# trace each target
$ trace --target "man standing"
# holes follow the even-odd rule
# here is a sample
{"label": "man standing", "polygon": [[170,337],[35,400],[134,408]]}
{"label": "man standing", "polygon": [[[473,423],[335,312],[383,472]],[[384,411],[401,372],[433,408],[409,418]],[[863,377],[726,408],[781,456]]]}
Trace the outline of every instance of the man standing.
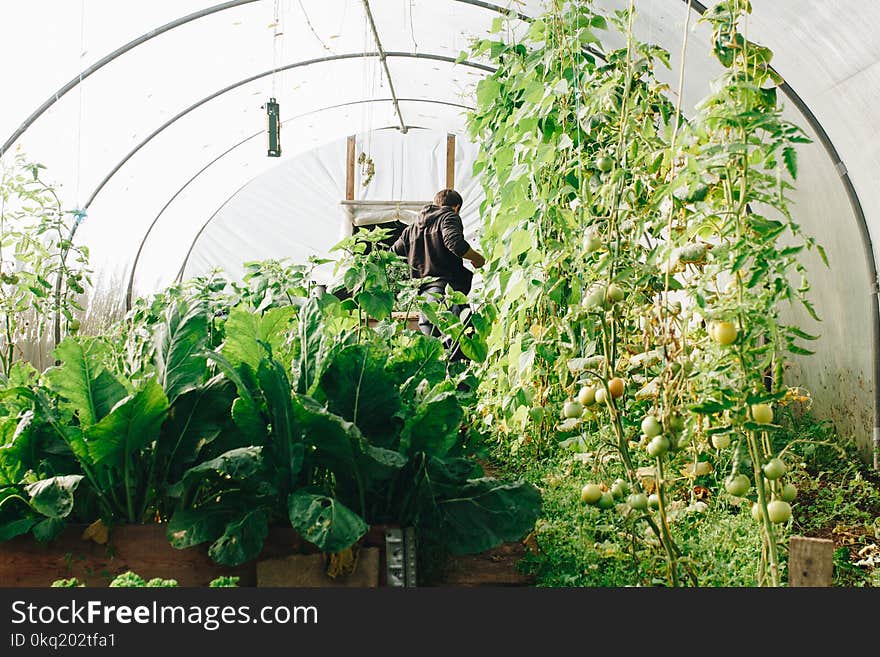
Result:
{"label": "man standing", "polygon": [[[411,277],[416,279],[430,277],[436,280],[423,284],[418,291],[427,298],[439,302],[444,296],[447,283],[455,290],[468,294],[471,288],[473,273],[463,265],[463,260],[467,259],[478,269],[486,263],[484,257],[473,249],[465,239],[463,233],[463,224],[459,214],[463,201],[459,193],[448,188],[436,193],[433,204],[425,205],[414,223],[406,227],[391,249],[396,254],[407,258]],[[424,334],[439,336],[439,332],[421,312],[418,326]],[[456,304],[450,309],[459,317],[465,306]],[[460,357],[457,348],[453,358]]]}

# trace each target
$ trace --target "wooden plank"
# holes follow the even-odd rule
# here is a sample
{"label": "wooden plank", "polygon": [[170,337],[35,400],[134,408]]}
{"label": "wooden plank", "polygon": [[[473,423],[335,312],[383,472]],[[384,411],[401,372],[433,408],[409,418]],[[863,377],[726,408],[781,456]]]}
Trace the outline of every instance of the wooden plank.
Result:
{"label": "wooden plank", "polygon": [[834,545],[832,540],[797,536],[793,536],[790,540],[789,547],[789,579],[788,586],[793,587],[831,587],[833,580],[833,559]]}
{"label": "wooden plank", "polygon": [[450,557],[439,586],[454,587],[501,586],[534,586],[534,577],[518,572],[516,565],[524,555],[527,548],[521,543],[507,543],[481,554]]}
{"label": "wooden plank", "polygon": [[454,189],[455,181],[455,152],[456,138],[454,134],[447,134],[446,159],[446,189]]}
{"label": "wooden plank", "polygon": [[[263,549],[257,559],[234,568],[219,566],[208,557],[208,544],[179,550],[172,547],[165,536],[166,525],[152,525],[124,525],[112,528],[108,545],[102,545],[82,539],[83,525],[70,526],[48,545],[39,545],[29,536],[21,536],[0,543],[0,587],[46,587],[58,579],[76,577],[91,587],[105,587],[117,575],[130,570],[147,579],[157,577],[177,580],[181,586],[204,586],[220,575],[239,576],[239,586],[258,586],[258,569],[263,569],[265,584],[276,578],[265,573],[266,561],[278,568],[289,567],[291,562],[304,563],[310,560],[289,560],[286,566],[281,563],[293,555],[314,555],[313,563],[323,562],[323,556],[289,527],[271,528]],[[533,586],[534,579],[517,571],[516,566],[527,548],[521,543],[509,543],[484,553],[450,558],[436,585],[453,587],[494,586]],[[359,577],[369,576],[368,586],[385,585],[385,525],[373,525],[363,540],[364,571]],[[310,582],[323,581],[313,573]],[[345,581],[348,586],[366,580]],[[378,553],[370,552],[365,548],[378,548]]]}
{"label": "wooden plank", "polygon": [[346,200],[354,200],[355,178],[356,150],[356,137],[353,135],[348,137],[347,142],[346,182]]}
{"label": "wooden plank", "polygon": [[[181,586],[204,586],[220,575],[240,576],[239,586],[255,586],[257,582],[256,569],[257,561],[280,558],[295,554],[314,554],[318,550],[304,540],[290,527],[271,528],[262,551],[256,560],[233,568],[218,565],[209,558],[207,544],[179,550],[172,547],[165,534],[166,525],[124,525],[112,528],[108,545],[102,545],[82,539],[84,526],[70,526],[58,537],[47,545],[40,545],[29,536],[21,536],[0,543],[0,587],[47,587],[56,579],[76,577],[90,586],[104,587],[117,575],[130,570],[147,579],[155,578],[176,579]],[[363,542],[364,546],[384,548],[385,526],[376,525],[371,527]],[[379,567],[385,567],[383,552]],[[380,576],[380,585],[385,579]]]}
{"label": "wooden plank", "polygon": [[323,554],[301,555],[293,555],[261,561],[256,564],[257,587],[364,587],[371,588],[378,587],[380,583],[380,548],[362,548],[359,553],[356,567],[351,574],[330,578],[326,572],[326,560]]}

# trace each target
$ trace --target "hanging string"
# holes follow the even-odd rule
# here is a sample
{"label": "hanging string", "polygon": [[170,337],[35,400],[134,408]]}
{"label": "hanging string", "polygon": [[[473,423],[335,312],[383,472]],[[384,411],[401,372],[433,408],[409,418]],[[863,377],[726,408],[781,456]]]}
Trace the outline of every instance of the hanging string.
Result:
{"label": "hanging string", "polygon": [[326,51],[334,52],[320,36],[313,26],[308,14],[305,9],[302,0],[298,0],[299,6],[302,12],[306,23],[309,29],[317,40]]}
{"label": "hanging string", "polygon": [[75,179],[76,221],[77,225],[81,220],[80,203],[80,184],[82,160],[81,157],[83,102],[83,79],[82,75],[85,52],[85,32],[84,28],[85,22],[85,0],[81,0],[80,42],[79,65],[78,103],[77,130],[75,142]]}
{"label": "hanging string", "polygon": [[[670,142],[670,167],[669,180],[674,182],[677,172],[675,151],[681,126],[681,121],[686,68],[686,58],[690,27],[690,19],[692,11],[692,0],[689,0],[683,31],[680,58],[680,64],[674,127]],[[668,320],[668,310],[670,290],[671,267],[667,262],[665,266],[664,295],[664,301],[661,307],[661,320],[670,336],[672,328]],[[666,231],[668,240],[671,245],[673,238],[674,203],[670,203],[668,211]]]}
{"label": "hanging string", "polygon": [[279,0],[274,0],[273,13],[273,46],[272,65],[271,88],[271,97],[276,99],[276,86],[277,70],[279,66],[279,53],[278,38],[283,32],[279,30],[280,22]]}
{"label": "hanging string", "polygon": [[415,38],[414,30],[413,15],[413,0],[409,0],[408,6],[409,8],[409,20],[410,34],[413,45],[414,52],[418,52],[418,44]]}

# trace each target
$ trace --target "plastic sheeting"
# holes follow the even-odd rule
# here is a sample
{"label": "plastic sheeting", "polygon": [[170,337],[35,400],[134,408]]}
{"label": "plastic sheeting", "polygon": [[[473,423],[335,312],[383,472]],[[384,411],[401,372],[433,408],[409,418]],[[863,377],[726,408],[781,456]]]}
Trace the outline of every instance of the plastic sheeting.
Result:
{"label": "plastic sheeting", "polygon": [[[322,147],[280,165],[246,185],[218,212],[198,238],[185,270],[185,278],[205,273],[219,263],[231,263],[224,269],[234,276],[241,274],[241,262],[266,258],[289,258],[295,262],[305,262],[310,255],[323,255],[346,234],[347,214],[339,203],[345,196],[346,140],[341,140]],[[357,200],[429,202],[446,183],[446,133],[412,129],[406,136],[395,130],[383,130],[356,137],[356,153],[365,152],[374,160],[375,174],[367,186],[360,167],[356,166],[355,193]],[[475,148],[470,142],[456,139],[455,186],[465,200],[461,213],[467,238],[475,244],[479,221],[478,208],[483,199],[478,183],[470,174]],[[332,271],[326,268],[319,272],[318,281],[326,283]],[[138,280],[148,278],[146,271]],[[158,235],[163,245],[168,242]],[[145,270],[151,263],[144,261]]]}
{"label": "plastic sheeting", "polygon": [[[213,13],[151,38],[98,71],[57,102],[15,142],[63,184],[67,206],[80,208],[121,160],[139,148],[98,193],[78,237],[92,246],[96,263],[105,279],[124,279],[147,229],[173,197],[146,242],[137,284],[144,292],[173,278],[197,231],[216,212],[196,244],[187,271],[196,272],[214,264],[233,269],[245,258],[309,252],[335,240],[338,216],[340,149],[343,137],[398,125],[387,80],[377,57],[355,57],[376,50],[359,0],[254,0]],[[819,140],[801,148],[801,180],[795,196],[797,218],[829,251],[831,273],[812,262],[814,293],[823,321],[819,357],[797,364],[792,376],[814,391],[816,408],[868,448],[874,418],[873,323],[877,281],[871,280],[871,258],[880,257],[880,141],[876,119],[880,81],[880,3],[849,0],[754,0],[747,28],[749,38],[769,46],[777,55],[773,64],[804,101],[806,115],[789,99],[787,115],[805,127],[811,114],[839,153],[840,163]],[[118,47],[181,16],[215,6],[211,0],[163,0],[147,3],[122,3],[111,0],[7,0],[0,5],[0,61],[4,62],[0,119],[0,140],[11,134],[33,110],[63,84]],[[535,16],[541,9],[540,1],[370,0],[383,48],[394,54],[387,61],[401,104],[405,124],[462,136],[464,123],[459,105],[472,105],[474,84],[486,71],[451,62],[473,37],[483,35],[498,15],[494,4]],[[674,64],[666,76],[675,90],[682,32],[691,0],[636,0],[638,36],[670,49]],[[697,23],[693,12],[687,52],[684,109],[689,114],[719,70],[709,54],[709,27]],[[265,158],[263,102],[273,94],[280,100],[284,121],[282,162]],[[292,207],[284,192],[291,176],[314,181],[304,192],[313,204],[311,213]],[[873,246],[864,251],[856,205],[861,204]],[[595,0],[593,5],[608,12],[627,6],[627,0]],[[847,172],[857,199],[849,198],[842,172]],[[287,231],[297,233],[297,243],[278,237]],[[223,93],[191,110],[187,110],[229,86]],[[153,138],[147,137],[182,112]],[[247,246],[266,243],[267,251]]]}

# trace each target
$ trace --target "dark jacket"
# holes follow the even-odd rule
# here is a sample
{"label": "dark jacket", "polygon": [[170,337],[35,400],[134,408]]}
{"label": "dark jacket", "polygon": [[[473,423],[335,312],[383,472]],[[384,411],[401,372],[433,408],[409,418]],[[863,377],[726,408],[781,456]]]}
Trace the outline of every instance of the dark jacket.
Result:
{"label": "dark jacket", "polygon": [[408,259],[412,278],[436,277],[443,283],[448,283],[453,289],[466,293],[470,291],[473,273],[463,265],[463,255],[471,248],[463,234],[463,224],[459,214],[449,207],[441,207],[430,204],[424,207],[415,222],[407,227],[390,249],[395,253]]}

